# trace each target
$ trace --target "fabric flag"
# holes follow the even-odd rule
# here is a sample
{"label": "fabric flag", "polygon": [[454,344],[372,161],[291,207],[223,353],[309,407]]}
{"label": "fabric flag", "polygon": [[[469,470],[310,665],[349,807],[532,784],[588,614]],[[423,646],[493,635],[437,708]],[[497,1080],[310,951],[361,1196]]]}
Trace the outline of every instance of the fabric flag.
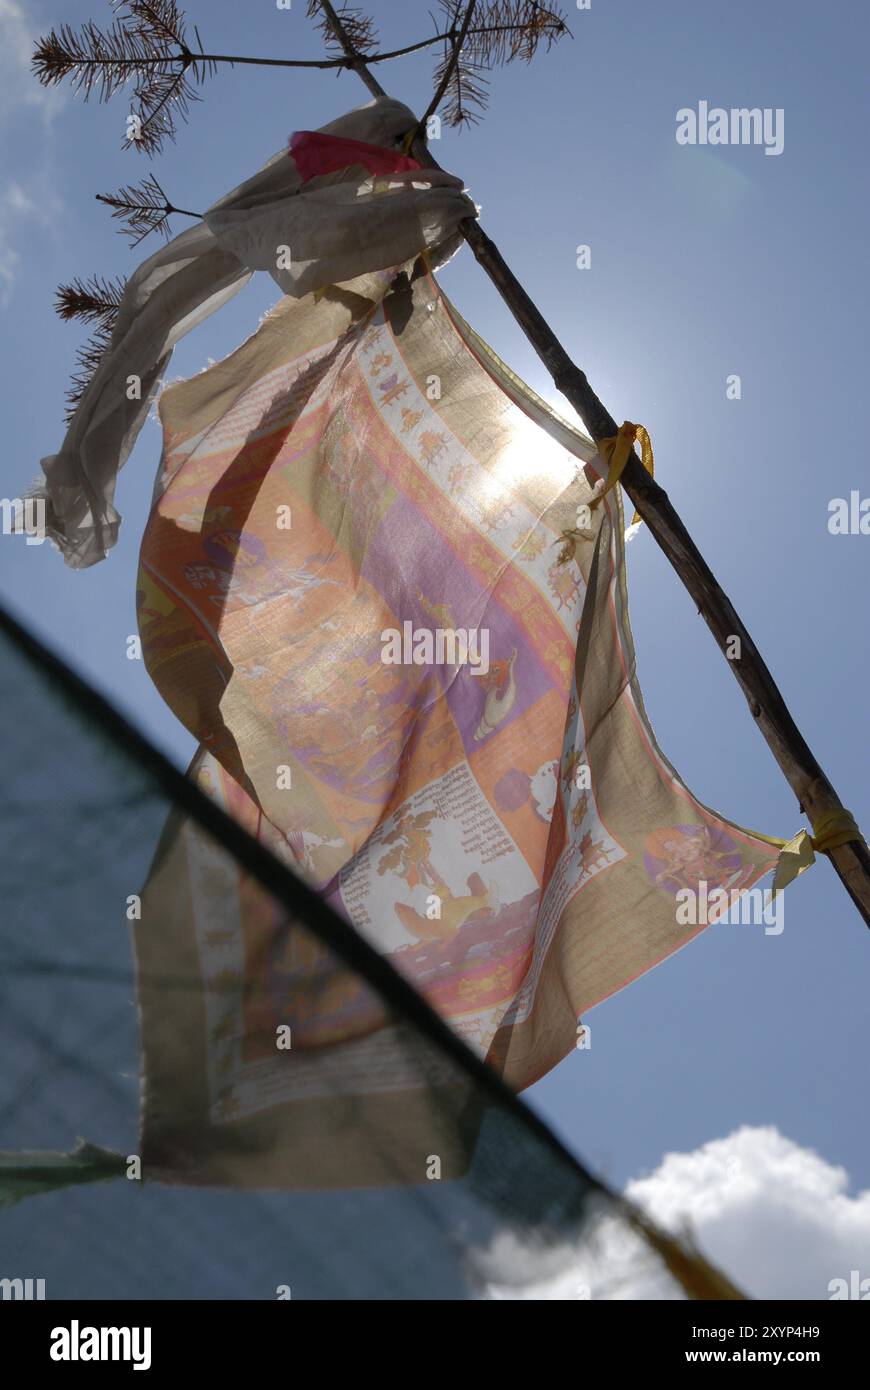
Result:
{"label": "fabric flag", "polygon": [[[117,534],[114,481],[141,424],[143,403],[126,399],[131,372],[151,398],[177,339],[261,268],[287,293],[251,338],[226,360],[160,396],[164,449],[140,563],[138,608],[144,658],[160,693],[201,744],[190,772],[207,795],[308,881],[514,1089],[530,1086],[583,1040],[581,1015],[698,934],[706,915],[679,913],[677,895],[746,890],[774,865],[779,845],[730,823],[695,800],[657,748],[638,689],[627,611],[621,499],[595,490],[606,469],[589,438],[554,413],[505,367],[445,298],[432,273],[459,245],[459,223],[476,211],[457,177],[402,159],[400,145],[415,118],[402,104],[381,99],[295,141],[132,276],[110,347],[57,455],[44,462],[51,533],[73,567],[101,560]],[[463,1173],[477,1122],[448,1103],[434,1134],[431,1096],[365,981],[253,887],[242,867],[215,856],[198,825],[175,814],[162,841],[135,930],[144,1052],[143,1154],[152,1171],[187,1182],[293,1186],[410,1181],[427,1153]],[[349,1109],[385,1141],[355,1153],[345,1142]]]}
{"label": "fabric flag", "polygon": [[[578,1044],[578,1018],[703,930],[678,921],[678,890],[746,889],[775,864],[777,847],[699,804],[659,751],[642,706],[627,615],[621,502],[617,490],[589,509],[603,466],[591,441],[556,415],[494,356],[419,264],[380,292],[371,277],[300,301],[285,298],[237,353],[160,397],[164,447],[158,495],[141,547],[139,618],[146,664],[160,692],[201,744],[190,771],[204,791],[321,893],[515,1089],[531,1085]],[[367,1167],[345,1151],[319,1108],[324,1070],[363,1115],[397,1105],[410,1131],[429,1122],[413,1111],[413,1079],[389,1066],[390,1044],[369,991],[308,938],[269,917],[234,866],[216,867],[195,825],[174,822],[146,891],[136,945],[144,978],[167,970],[190,985],[169,999],[145,986],[140,996],[145,1057],[144,1151],[150,1164],[198,1182],[342,1184],[384,1181],[381,1159]],[[292,1051],[275,1048],[282,1023],[291,1031]],[[462,1172],[462,1144],[450,1161]]]}

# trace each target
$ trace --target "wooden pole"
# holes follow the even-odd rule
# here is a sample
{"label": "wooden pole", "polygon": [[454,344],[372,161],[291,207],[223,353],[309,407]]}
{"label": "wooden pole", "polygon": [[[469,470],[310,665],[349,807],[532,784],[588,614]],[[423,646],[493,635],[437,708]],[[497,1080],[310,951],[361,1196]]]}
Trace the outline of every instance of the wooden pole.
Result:
{"label": "wooden pole", "polygon": [[[841,800],[804,739],[755,643],[704,559],[663,488],[648,474],[633,451],[621,479],[627,494],[697,606],[746,697],[752,716],[798,800],[799,807],[813,825],[826,813],[844,809]],[[586,375],[572,360],[498,250],[474,218],[459,224],[462,234],[543,363],[558,390],[568,399],[596,443],[616,435],[618,426],[589,383]],[[864,838],[827,851],[833,866],[866,925],[870,928],[870,852]],[[330,0],[319,1],[352,67],[374,96],[387,95],[349,42]],[[420,162],[437,165],[423,139],[418,137],[411,149]],[[727,657],[727,646],[732,638],[739,638],[740,658]]]}

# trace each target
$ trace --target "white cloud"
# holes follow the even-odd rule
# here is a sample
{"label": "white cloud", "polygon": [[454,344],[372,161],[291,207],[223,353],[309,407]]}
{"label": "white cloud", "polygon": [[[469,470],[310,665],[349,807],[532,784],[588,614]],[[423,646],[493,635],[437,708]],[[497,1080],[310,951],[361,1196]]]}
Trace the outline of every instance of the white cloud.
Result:
{"label": "white cloud", "polygon": [[20,199],[21,191],[16,184],[11,184],[0,196],[0,306],[5,307],[9,300],[14,283],[17,278],[21,259],[13,244],[13,226]]}
{"label": "white cloud", "polygon": [[[32,123],[37,116],[37,135],[42,146],[36,159],[31,145],[22,148],[20,159],[20,182],[10,182],[0,192],[0,308],[7,305],[21,268],[21,220],[25,218],[47,227],[58,214],[61,206],[54,187],[48,156],[50,141],[49,125],[64,103],[63,94],[56,89],[43,89],[30,72],[32,53],[40,28],[19,0],[0,0],[0,130],[8,135],[13,119],[22,115]],[[7,167],[12,153],[7,150]]]}
{"label": "white cloud", "polygon": [[21,187],[13,182],[9,187],[7,194],[7,202],[9,210],[14,213],[40,216],[40,210],[37,205]]}
{"label": "white cloud", "polygon": [[0,307],[5,307],[9,300],[15,280],[17,279],[20,262],[20,257],[8,240],[3,229],[0,224]]}
{"label": "white cloud", "polygon": [[474,1251],[467,1263],[468,1275],[485,1300],[540,1300],[579,1301],[584,1300],[677,1299],[683,1296],[657,1258],[621,1220],[606,1218],[598,1222],[579,1248],[566,1244],[544,1251],[536,1250],[511,1233],[500,1233],[487,1250]]}
{"label": "white cloud", "polygon": [[23,107],[38,108],[46,122],[55,116],[63,102],[62,92],[55,88],[47,89],[40,85],[31,73],[31,59],[39,29],[19,0],[0,0],[0,124],[4,124]]}
{"label": "white cloud", "polygon": [[[713,1140],[692,1152],[667,1154],[653,1174],[629,1183],[625,1193],[663,1228],[676,1232],[688,1229],[704,1254],[748,1294],[754,1298],[828,1300],[831,1281],[841,1279],[849,1283],[851,1271],[870,1281],[870,1190],[850,1197],[847,1172],[781,1135],[775,1127],[743,1127],[726,1138]],[[474,1255],[473,1268],[488,1298],[577,1299],[661,1299],[681,1296],[653,1257],[622,1224],[609,1219],[601,1224],[595,1241],[574,1252],[567,1247],[538,1257],[510,1237],[499,1237],[488,1250]]]}
{"label": "white cloud", "polygon": [[707,1255],[755,1298],[827,1299],[830,1280],[849,1277],[850,1270],[857,1269],[870,1278],[870,1189],[850,1197],[847,1171],[781,1135],[775,1127],[743,1127],[728,1137],[710,1142],[691,1154],[668,1154],[654,1174],[629,1184],[627,1195],[645,1207],[660,1224],[674,1230],[683,1218],[689,1221]]}
{"label": "white cloud", "polygon": [[0,307],[6,307],[19,272],[22,256],[16,248],[21,219],[27,219],[41,226],[50,227],[58,215],[60,204],[44,173],[38,173],[30,178],[30,193],[15,182],[10,182],[0,194]]}

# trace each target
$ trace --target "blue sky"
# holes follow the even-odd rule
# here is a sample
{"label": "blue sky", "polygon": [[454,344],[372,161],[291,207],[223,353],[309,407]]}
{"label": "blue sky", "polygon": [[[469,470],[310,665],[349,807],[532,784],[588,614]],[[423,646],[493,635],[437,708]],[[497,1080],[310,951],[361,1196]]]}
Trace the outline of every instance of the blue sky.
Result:
{"label": "blue sky", "polygon": [[[588,12],[566,5],[574,36],[534,62],[493,74],[490,111],[480,126],[432,145],[440,162],[463,177],[482,210],[482,223],[616,418],[642,421],[652,433],[659,477],[757,642],[811,746],[858,822],[868,824],[865,625],[868,537],[828,534],[828,500],[870,487],[859,454],[865,396],[868,221],[865,78],[847,56],[867,51],[868,13],[856,4],[737,0],[723,7],[681,1],[594,0]],[[854,1189],[870,1187],[866,1030],[870,937],[825,861],[790,889],[780,937],[749,926],[718,926],[589,1016],[593,1047],[571,1057],[527,1095],[574,1148],[609,1179],[620,1184],[655,1168],[669,1150],[693,1150],[742,1126],[767,1126],[847,1170]],[[32,39],[57,23],[108,19],[105,0],[0,0],[0,126],[5,170],[0,188],[0,352],[3,356],[6,492],[16,496],[63,439],[63,397],[80,331],[54,318],[53,288],[74,275],[129,273],[141,252],[131,253],[92,194],[144,177],[150,162],[121,148],[127,107],[120,98],[105,107],[39,91],[26,72]],[[803,824],[796,805],[703,621],[648,533],[628,547],[630,604],[641,683],[658,740],[696,795],[737,822],[786,837]],[[51,549],[0,537],[2,599],[137,721],[182,766],[194,746],[125,649],[134,619],[135,562],[159,454],[158,427],[149,422],[121,478],[116,501],[124,518],[119,545],[106,563],[74,575]],[[177,142],[152,164],[172,200],[202,210],[282,147],[293,128],[314,128],[367,98],[352,75],[236,68],[212,77]],[[268,0],[189,0],[207,49],[255,55],[321,56],[301,0],[287,13]],[[443,286],[474,326],[540,394],[556,399],[544,370],[467,249],[443,273]],[[784,109],[784,153],[768,158],[761,147],[681,147],[675,141],[676,111],[699,103]],[[178,347],[170,375],[189,376],[246,338],[277,292],[264,275]],[[392,48],[430,33],[428,4],[378,0],[368,6]],[[390,93],[421,109],[431,93],[431,57],[382,64],[378,74]],[[726,401],[725,377],[741,375],[742,400]],[[591,246],[591,270],[575,268],[577,244]]]}

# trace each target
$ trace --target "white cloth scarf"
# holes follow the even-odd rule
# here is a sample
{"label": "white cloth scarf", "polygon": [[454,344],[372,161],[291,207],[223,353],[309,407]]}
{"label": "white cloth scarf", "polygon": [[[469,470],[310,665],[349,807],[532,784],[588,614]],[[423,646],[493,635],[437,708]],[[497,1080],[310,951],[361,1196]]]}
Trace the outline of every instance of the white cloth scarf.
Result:
{"label": "white cloth scarf", "polygon": [[[373,178],[359,165],[315,178],[304,184],[292,158],[285,149],[270,159],[256,174],[213,205],[201,220],[142,263],[128,281],[108,348],[71,421],[60,452],[40,460],[45,477],[28,494],[45,502],[45,531],[72,568],[85,568],[103,559],[116,541],[121,518],[113,504],[116,476],[130,455],[178,340],[236,295],[258,269],[268,271],[285,294],[298,298],[329,285],[345,283],[367,273],[401,265],[427,249],[434,265],[443,264],[460,245],[459,222],[478,213],[457,177],[432,168]],[[394,148],[416,119],[404,104],[382,96],[321,128],[321,133]],[[281,246],[290,247],[290,268],[278,269]]]}

